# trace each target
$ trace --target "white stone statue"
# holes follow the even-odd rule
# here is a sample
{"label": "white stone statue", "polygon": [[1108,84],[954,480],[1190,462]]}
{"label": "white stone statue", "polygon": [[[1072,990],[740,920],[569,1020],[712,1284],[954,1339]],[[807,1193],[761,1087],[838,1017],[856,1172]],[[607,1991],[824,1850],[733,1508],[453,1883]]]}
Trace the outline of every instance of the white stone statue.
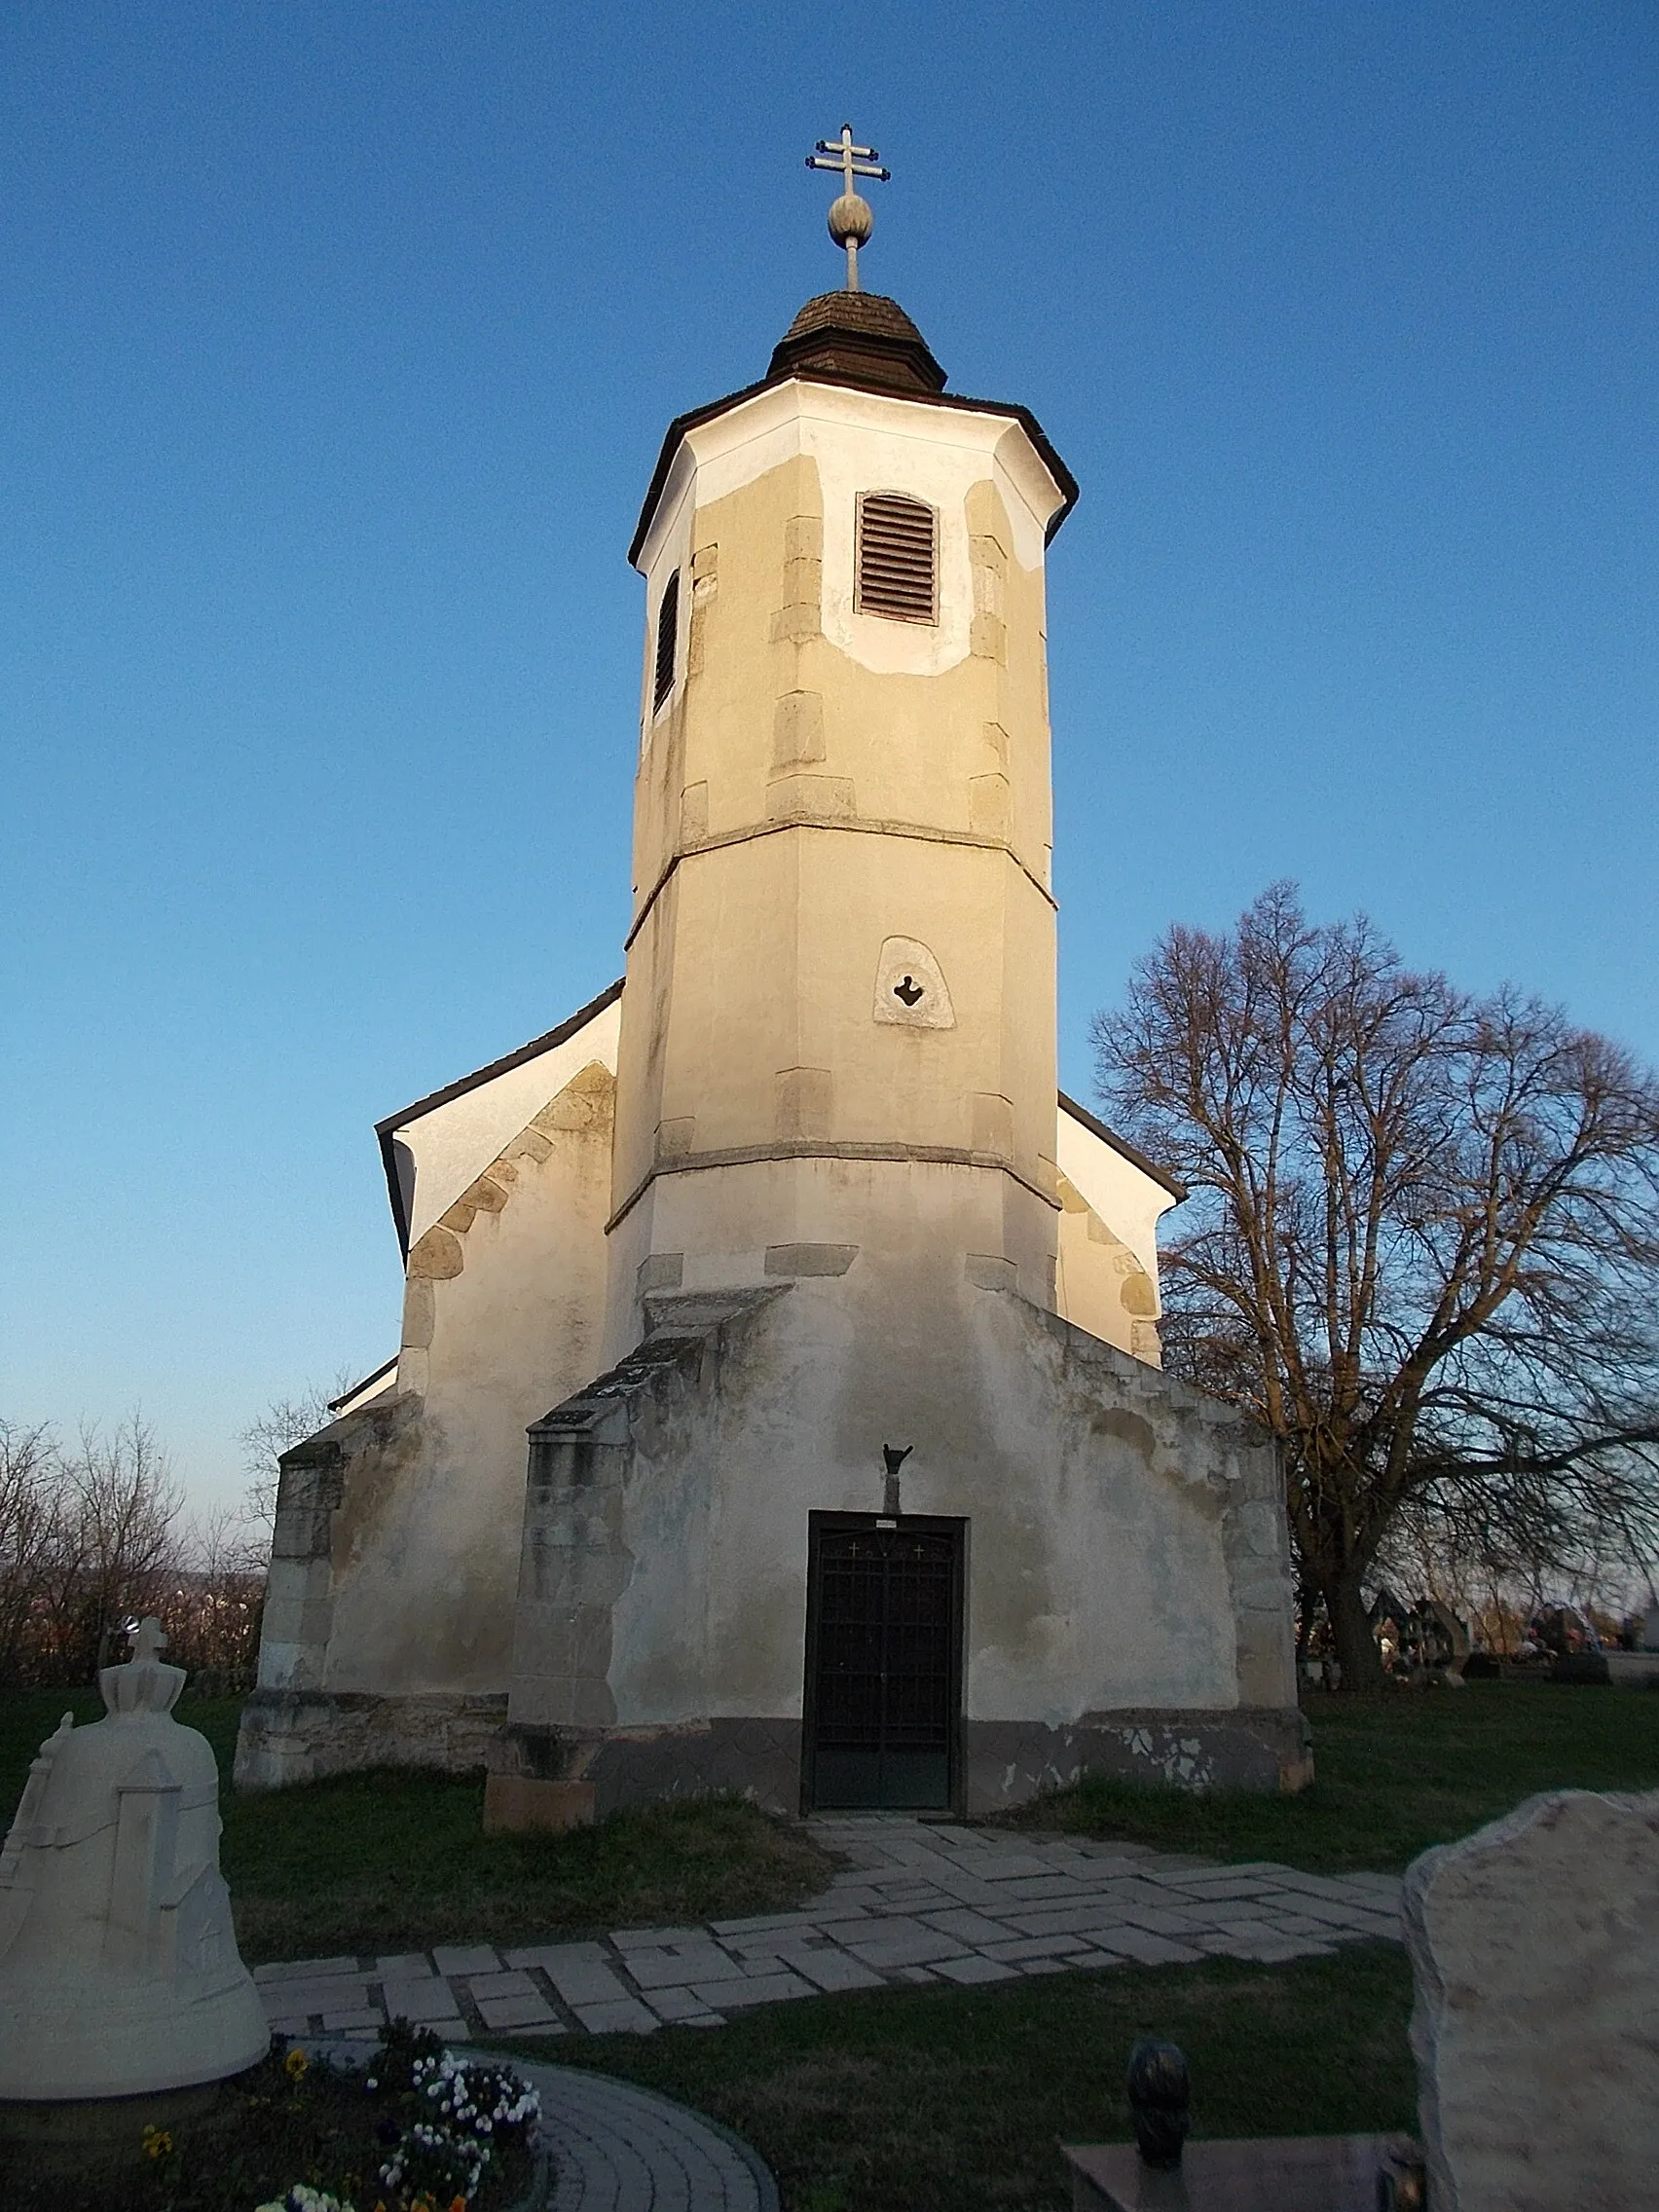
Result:
{"label": "white stone statue", "polygon": [[256,2062],[269,2047],[269,2033],[255,1986],[237,1950],[227,1888],[218,1867],[217,1768],[208,1742],[171,1717],[187,1674],[156,1656],[166,1641],[156,1620],[139,1628],[132,1660],[98,1674],[106,1717],[79,1730],[68,1714],[36,1758],[0,1859],[0,2100],[86,2100],[178,2088],[222,2079]]}

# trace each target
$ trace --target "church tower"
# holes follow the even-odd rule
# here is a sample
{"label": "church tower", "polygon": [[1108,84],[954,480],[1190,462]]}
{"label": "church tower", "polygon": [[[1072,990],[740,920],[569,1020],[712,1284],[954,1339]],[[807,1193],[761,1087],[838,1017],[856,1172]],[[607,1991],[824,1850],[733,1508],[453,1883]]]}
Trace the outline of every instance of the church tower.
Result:
{"label": "church tower", "polygon": [[[1056,1271],[1055,956],[1044,599],[1045,547],[1077,497],[1072,477],[1028,410],[955,397],[915,325],[892,300],[847,289],[809,301],[778,347],[762,383],[679,420],[669,430],[630,554],[645,580],[647,612],[634,831],[634,904],[621,1029],[607,1346],[618,1358],[640,1338],[650,1293],[835,1279],[836,1328],[864,1331],[899,1371],[928,1360],[927,1340],[957,1328],[964,1284],[1005,1284],[1052,1307]],[[865,1417],[906,1418],[860,1359],[846,1377]]]}
{"label": "church tower", "polygon": [[1126,1354],[1075,1325],[1107,1256],[1125,1294],[1141,1264],[1079,1193],[1077,1146],[1096,1147],[1167,1205],[1154,1170],[1055,1091],[1055,942],[1045,600],[1046,548],[1078,497],[1072,475],[1025,406],[958,397],[909,316],[857,282],[871,215],[853,179],[881,173],[846,128],[814,164],[843,171],[830,228],[847,253],[848,288],[807,302],[757,382],[669,427],[630,552],[646,584],[631,924],[619,1025],[603,1377],[533,1426],[508,1727],[490,1788],[490,1818],[503,1825],[580,1818],[628,1798],[725,1786],[777,1805],[989,1808],[1095,1762],[1134,1767],[1165,1747],[1195,1777],[1274,1785],[1303,1771],[1290,1654],[1286,1542],[1272,1453],[1234,1415],[1161,1376],[1148,1295]]}

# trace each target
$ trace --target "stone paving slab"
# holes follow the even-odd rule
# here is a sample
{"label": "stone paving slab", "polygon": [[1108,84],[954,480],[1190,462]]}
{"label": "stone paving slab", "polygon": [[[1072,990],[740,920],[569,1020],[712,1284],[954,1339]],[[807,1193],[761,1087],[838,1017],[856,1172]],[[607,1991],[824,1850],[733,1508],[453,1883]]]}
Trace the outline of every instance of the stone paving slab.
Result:
{"label": "stone paving slab", "polygon": [[476,1997],[477,2007],[486,2026],[497,2032],[508,2032],[531,2027],[545,2028],[564,2033],[563,2026],[544,2000],[535,1994],[495,1999]]}
{"label": "stone paving slab", "polygon": [[455,2017],[460,2009],[457,1992],[444,1976],[435,1974],[423,1979],[394,1981],[387,1979],[382,1986],[382,2003],[387,2017],[403,2016],[415,2022],[428,2022]]}
{"label": "stone paving slab", "polygon": [[700,1943],[687,1943],[667,1951],[656,1947],[626,1950],[622,1955],[626,1970],[640,1989],[647,1993],[660,1988],[690,1984],[732,1972],[742,1972],[742,1966],[726,1951],[707,1938]]}
{"label": "stone paving slab", "polygon": [[424,1952],[379,1956],[375,1962],[376,1968],[383,1976],[399,1980],[419,1978],[431,1974],[435,1971],[430,1956]]}
{"label": "stone paving slab", "polygon": [[972,1953],[940,1961],[935,1964],[935,1972],[941,1976],[961,1985],[978,1984],[1016,1978],[1017,1969],[977,1953]]}
{"label": "stone paving slab", "polygon": [[1008,1938],[1014,1931],[973,1910],[954,1909],[927,1914],[928,1925],[974,1946]]}
{"label": "stone paving slab", "polygon": [[528,1973],[521,1970],[476,1974],[468,1977],[468,1987],[474,2000],[480,2001],[535,1995],[535,1986]]}
{"label": "stone paving slab", "polygon": [[1232,1957],[1269,1965],[1328,1952],[1343,1941],[1399,1940],[1399,1879],[1373,1871],[1323,1877],[1268,1862],[1227,1865],[1134,1845],[967,1830],[894,1815],[812,1820],[808,1831],[846,1861],[825,1896],[798,1909],[686,1926],[617,1931],[602,1939],[509,1946],[447,1944],[425,1952],[305,1960],[258,1968],[255,1978],[273,2026],[297,2037],[325,2031],[359,2039],[399,2013],[455,2040],[469,2034],[650,2033],[662,2024],[720,2025],[730,2012],[825,1993],[922,1983],[975,1985],[1035,1973]]}
{"label": "stone paving slab", "polygon": [[617,2000],[573,2008],[579,2024],[590,2033],[651,2033],[661,2024],[657,2015],[638,2000],[621,1998]]}
{"label": "stone paving slab", "polygon": [[355,1974],[359,1970],[359,1961],[354,1957],[334,1957],[262,1966],[254,1971],[255,1981],[282,1979],[319,1980],[342,1974]]}
{"label": "stone paving slab", "polygon": [[462,1946],[445,1945],[436,1947],[431,1954],[436,1972],[441,1975],[459,1974],[493,1973],[500,1971],[501,1962],[493,1947],[485,1945]]}
{"label": "stone paving slab", "polygon": [[828,1949],[821,1952],[800,1955],[792,1961],[795,1971],[822,1992],[840,1992],[885,1986],[883,1977],[871,1968],[839,1949]]}

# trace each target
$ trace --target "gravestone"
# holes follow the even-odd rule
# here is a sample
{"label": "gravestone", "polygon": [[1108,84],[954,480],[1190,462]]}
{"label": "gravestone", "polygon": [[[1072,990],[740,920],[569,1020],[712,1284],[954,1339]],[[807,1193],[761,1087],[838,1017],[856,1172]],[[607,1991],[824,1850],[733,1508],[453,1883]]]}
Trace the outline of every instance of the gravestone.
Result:
{"label": "gravestone", "polygon": [[269,2048],[270,2035],[255,1987],[238,1953],[227,1890],[218,1866],[217,1768],[206,1740],[171,1717],[186,1671],[159,1662],[160,1625],[149,1619],[139,1630],[133,1659],[98,1675],[106,1716],[79,1729],[68,1714],[37,1756],[0,1858],[0,2106],[41,2105],[143,2096],[219,2081],[255,2063]]}
{"label": "gravestone", "polygon": [[1061,2146],[1070,2172],[1073,2212],[1422,2212],[1422,2165],[1414,2140],[1384,2134],[1189,2142],[1190,2078],[1185,2054],[1173,2044],[1142,2038],[1131,2048],[1125,2085],[1136,2138],[1135,2145]]}
{"label": "gravestone", "polygon": [[1405,1877],[1405,1914],[1416,1994],[1411,2035],[1419,2077],[1419,2115],[1435,2212],[1555,2212],[1571,2204],[1617,2212],[1652,2203],[1659,2165],[1659,1791],[1637,1796],[1560,1791],[1530,1798],[1506,1819],[1416,1860]]}

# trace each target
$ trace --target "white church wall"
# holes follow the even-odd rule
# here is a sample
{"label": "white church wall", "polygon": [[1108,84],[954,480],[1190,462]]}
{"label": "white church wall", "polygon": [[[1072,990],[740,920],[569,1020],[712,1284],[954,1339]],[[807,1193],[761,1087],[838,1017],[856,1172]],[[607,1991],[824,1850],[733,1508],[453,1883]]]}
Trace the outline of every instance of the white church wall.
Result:
{"label": "white church wall", "polygon": [[1055,1310],[1069,1322],[1132,1356],[1158,1367],[1162,1361],[1158,1328],[1159,1301],[1156,1277],[1149,1276],[1130,1248],[1062,1175],[1060,1183],[1061,1210],[1058,1228]]}
{"label": "white church wall", "polygon": [[604,1007],[586,1025],[554,1048],[395,1127],[392,1134],[412,1152],[416,1166],[416,1183],[410,1205],[409,1239],[412,1245],[432,1226],[533,1116],[579,1069],[597,1058],[614,1075],[620,1020],[620,1000]]}
{"label": "white church wall", "polygon": [[[640,1519],[630,1522],[626,1546],[639,1564],[616,1609],[613,1688],[618,1725],[680,1722],[701,1713],[800,1715],[808,1511],[875,1511],[881,1502],[882,1443],[916,1446],[903,1477],[905,1512],[964,1516],[971,1522],[966,1717],[1070,1723],[1095,1708],[1228,1709],[1239,1703],[1234,1608],[1217,1527],[1225,1495],[1204,1444],[1204,1419],[1163,1394],[1146,1414],[1092,1404],[1091,1379],[1028,1331],[1016,1307],[960,1276],[954,1338],[942,1339],[939,1292],[917,1302],[902,1272],[881,1295],[866,1257],[842,1278],[805,1279],[722,1355],[719,1430],[698,1455],[639,1449]],[[887,1356],[860,1361],[875,1339]],[[702,1609],[703,1635],[687,1614]]]}
{"label": "white church wall", "polygon": [[1147,1274],[1156,1280],[1158,1273],[1158,1223],[1178,1201],[1176,1196],[1093,1132],[1062,1104],[1057,1115],[1056,1163],[1100,1219],[1127,1245]]}
{"label": "white church wall", "polygon": [[614,1089],[610,1069],[591,1055],[503,1146],[411,1249],[398,1390],[339,1420],[284,1458],[258,1691],[245,1710],[238,1756],[238,1783],[255,1788],[377,1759],[476,1764],[504,1711],[524,1509],[525,1432],[530,1423],[595,1371],[602,1316]]}
{"label": "white church wall", "polygon": [[1174,1194],[1081,1120],[1063,1095],[1059,1103],[1056,1144],[1060,1203],[1055,1309],[1073,1324],[1151,1365],[1161,1364],[1157,1221],[1177,1200]]}
{"label": "white church wall", "polygon": [[429,1341],[405,1352],[425,1355],[421,1454],[392,1494],[365,1501],[359,1528],[348,1506],[345,1538],[357,1544],[349,1606],[337,1601],[328,1686],[351,1690],[399,1679],[417,1692],[451,1686],[469,1693],[500,1691],[510,1653],[510,1604],[518,1567],[526,1429],[552,1402],[594,1370],[603,1292],[603,1222],[608,1195],[609,1081],[601,1089],[562,1088],[553,1112],[578,1106],[588,1118],[563,1129],[533,1122],[528,1129],[551,1147],[539,1161],[528,1151],[502,1163],[518,1171],[500,1210],[480,1209],[457,1241],[465,1263],[454,1276],[411,1277],[409,1304],[424,1308],[423,1279],[431,1292],[430,1317],[413,1323]]}
{"label": "white church wall", "polygon": [[[653,1301],[661,1331],[595,1402],[560,1410],[587,1456],[573,1488],[550,1457],[533,1485],[510,1728],[553,1742],[562,1772],[609,1800],[657,1788],[688,1759],[793,1810],[802,1740],[809,1514],[880,1510],[883,1443],[915,1446],[903,1473],[903,1512],[966,1520],[968,1564],[963,1703],[969,1810],[1014,1800],[1088,1763],[1181,1761],[1181,1780],[1297,1784],[1306,1774],[1288,1626],[1289,1563],[1272,1447],[1231,1409],[1165,1380],[1007,1291],[983,1289],[965,1272],[949,1301],[866,1248],[841,1276]],[[960,1327],[946,1337],[936,1324],[949,1305]]]}

